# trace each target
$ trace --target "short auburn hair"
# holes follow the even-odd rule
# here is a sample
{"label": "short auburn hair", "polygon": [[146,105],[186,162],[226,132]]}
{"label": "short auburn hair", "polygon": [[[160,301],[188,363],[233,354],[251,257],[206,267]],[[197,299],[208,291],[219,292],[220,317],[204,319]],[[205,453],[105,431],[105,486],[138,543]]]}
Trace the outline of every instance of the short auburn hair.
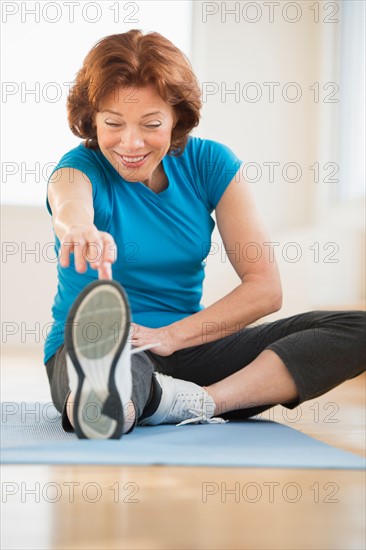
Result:
{"label": "short auburn hair", "polygon": [[92,149],[99,148],[94,120],[94,114],[98,111],[100,102],[106,96],[120,86],[127,87],[142,87],[153,85],[163,100],[172,105],[177,117],[177,122],[172,131],[171,144],[168,154],[177,155],[182,153],[186,145],[190,131],[198,125],[202,104],[200,87],[187,57],[167,39],[157,32],[150,32],[144,35],[140,30],[131,30],[124,33],[107,36],[96,43],[86,57],[67,98],[67,106],[68,120],[71,131],[77,136],[85,139],[85,147]]}

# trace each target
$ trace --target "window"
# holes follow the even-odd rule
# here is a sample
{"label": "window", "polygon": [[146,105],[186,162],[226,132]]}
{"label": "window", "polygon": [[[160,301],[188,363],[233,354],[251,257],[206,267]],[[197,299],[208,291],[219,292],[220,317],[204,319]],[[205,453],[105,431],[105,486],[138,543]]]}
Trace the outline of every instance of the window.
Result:
{"label": "window", "polygon": [[340,176],[338,195],[341,200],[349,200],[364,196],[365,192],[365,2],[352,1],[342,2],[341,27],[341,57],[340,80],[340,137],[339,141],[340,151]]}

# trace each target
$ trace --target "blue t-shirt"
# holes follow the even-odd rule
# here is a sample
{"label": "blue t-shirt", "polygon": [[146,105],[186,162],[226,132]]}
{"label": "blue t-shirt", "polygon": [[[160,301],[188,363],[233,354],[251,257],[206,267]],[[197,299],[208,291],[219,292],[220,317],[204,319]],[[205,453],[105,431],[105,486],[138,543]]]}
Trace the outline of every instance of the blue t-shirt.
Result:
{"label": "blue t-shirt", "polygon": [[[141,325],[153,328],[165,326],[204,309],[201,302],[205,260],[210,249],[211,236],[215,223],[211,215],[228,185],[234,177],[241,164],[237,156],[227,147],[217,142],[190,137],[182,155],[178,157],[166,155],[162,161],[169,184],[165,190],[157,194],[140,182],[127,182],[99,150],[87,149],[82,143],[64,155],[53,171],[66,167],[78,169],[88,177],[92,185],[94,213],[94,223],[99,230],[112,234],[117,246],[117,260],[112,265],[113,278],[122,284],[127,293],[132,311],[132,320]],[[57,264],[58,276],[58,286],[52,309],[53,323],[45,341],[44,363],[50,358],[64,341],[64,327],[69,310],[76,297],[85,286],[98,278],[98,272],[88,266],[87,271],[81,274],[75,271],[72,253],[69,268],[64,268]],[[60,242],[55,234],[55,252],[59,253]],[[48,212],[52,213],[47,199]]]}

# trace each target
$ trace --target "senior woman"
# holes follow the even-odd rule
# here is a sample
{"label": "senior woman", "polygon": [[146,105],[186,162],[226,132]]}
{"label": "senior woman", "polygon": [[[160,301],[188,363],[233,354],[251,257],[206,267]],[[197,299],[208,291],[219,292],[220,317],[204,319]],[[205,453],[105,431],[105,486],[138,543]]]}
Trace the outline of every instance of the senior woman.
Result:
{"label": "senior woman", "polygon": [[[198,123],[201,104],[199,86],[185,55],[160,34],[133,31],[109,36],[99,41],[87,55],[68,98],[68,118],[71,131],[84,141],[63,156],[48,180],[47,206],[53,221],[58,262],[58,288],[53,307],[54,323],[45,344],[45,362],[54,404],[62,414],[63,429],[74,430],[79,438],[119,438],[138,424],[205,422],[224,422],[224,418],[248,418],[279,403],[291,409],[360,374],[365,368],[364,311],[312,311],[253,327],[253,322],[281,308],[281,285],[278,270],[264,243],[271,242],[257,212],[250,189],[242,177],[239,158],[222,143],[189,136]],[[201,304],[204,260],[209,250],[214,221],[211,216],[213,210],[228,257],[241,282],[233,291],[205,309]],[[238,242],[242,253],[250,242],[255,244],[258,259],[254,262],[245,253],[235,254]]]}

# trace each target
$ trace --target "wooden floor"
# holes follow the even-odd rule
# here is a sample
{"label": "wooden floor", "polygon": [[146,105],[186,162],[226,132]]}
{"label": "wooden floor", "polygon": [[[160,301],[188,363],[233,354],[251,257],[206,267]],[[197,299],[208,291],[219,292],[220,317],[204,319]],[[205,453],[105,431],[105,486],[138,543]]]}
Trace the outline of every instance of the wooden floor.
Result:
{"label": "wooden floor", "polygon": [[[1,549],[208,549],[353,550],[365,548],[365,474],[360,471],[235,468],[130,467],[62,466],[2,466]],[[291,426],[322,441],[365,456],[365,375],[341,385],[327,394],[291,411],[278,406],[262,416]],[[3,355],[1,368],[2,380],[2,400],[49,400],[48,388],[39,350],[34,353],[6,350]]]}

